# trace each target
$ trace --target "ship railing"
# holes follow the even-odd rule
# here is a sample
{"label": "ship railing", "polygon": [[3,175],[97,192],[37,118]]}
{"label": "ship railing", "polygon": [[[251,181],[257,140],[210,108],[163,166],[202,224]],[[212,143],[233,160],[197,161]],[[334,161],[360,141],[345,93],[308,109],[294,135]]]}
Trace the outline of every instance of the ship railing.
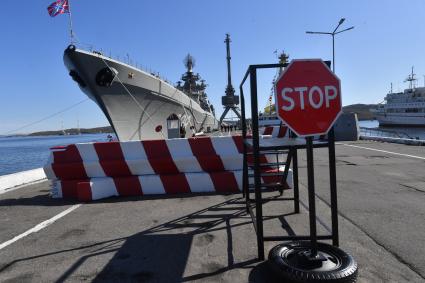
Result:
{"label": "ship railing", "polygon": [[101,48],[97,48],[92,44],[83,43],[79,42],[74,44],[77,48],[82,50],[92,52],[90,53],[101,55],[110,59],[118,61],[126,64],[135,68],[143,71],[162,80],[171,85],[173,85],[172,81],[167,78],[151,68],[138,63],[137,61],[132,59],[128,53],[124,56],[117,55],[113,53],[109,49],[109,52],[105,51]]}
{"label": "ship railing", "polygon": [[382,137],[398,138],[411,139],[415,139],[407,134],[408,133],[382,129],[376,128],[360,127],[360,135],[363,136],[369,136],[369,137],[373,136]]}

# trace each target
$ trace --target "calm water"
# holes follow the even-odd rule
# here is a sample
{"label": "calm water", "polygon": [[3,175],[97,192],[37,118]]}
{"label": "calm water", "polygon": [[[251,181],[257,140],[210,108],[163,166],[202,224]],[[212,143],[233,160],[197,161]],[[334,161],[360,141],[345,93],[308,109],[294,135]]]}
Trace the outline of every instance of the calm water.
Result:
{"label": "calm water", "polygon": [[[49,155],[49,148],[56,146],[66,145],[81,142],[107,141],[107,134],[92,134],[90,135],[52,136],[40,137],[18,137],[4,138],[0,137],[0,176],[3,175],[42,167],[46,162]],[[425,128],[394,128],[384,128],[387,130],[403,132],[414,138],[418,137],[425,140]],[[360,127],[376,128],[379,126],[376,120],[370,121],[360,121]]]}
{"label": "calm water", "polygon": [[7,174],[28,170],[42,167],[46,162],[49,155],[49,148],[56,146],[66,145],[74,143],[83,142],[107,141],[107,134],[86,134],[84,135],[56,136],[34,137],[10,137],[8,138],[0,137],[0,176]]}
{"label": "calm water", "polygon": [[405,133],[411,137],[414,138],[418,138],[422,140],[425,140],[425,129],[424,127],[420,128],[408,127],[379,127],[379,124],[377,120],[367,120],[365,121],[359,121],[359,123],[360,127],[375,128],[397,132]]}

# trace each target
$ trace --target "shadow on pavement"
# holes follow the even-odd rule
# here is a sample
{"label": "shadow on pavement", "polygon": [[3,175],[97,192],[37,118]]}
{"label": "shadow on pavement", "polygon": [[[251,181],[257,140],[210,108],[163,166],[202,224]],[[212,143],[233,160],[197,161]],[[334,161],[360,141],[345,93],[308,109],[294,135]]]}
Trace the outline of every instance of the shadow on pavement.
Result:
{"label": "shadow on pavement", "polygon": [[249,282],[257,282],[278,283],[292,283],[288,281],[282,281],[282,279],[275,277],[272,273],[269,267],[267,262],[262,262],[254,267],[251,271],[249,275]]}
{"label": "shadow on pavement", "polygon": [[[151,282],[185,282],[195,280],[199,280],[218,275],[232,269],[239,268],[251,268],[256,263],[256,259],[235,263],[233,255],[232,236],[232,227],[252,223],[246,218],[244,202],[240,199],[231,199],[224,202],[154,227],[150,229],[129,237],[114,256],[96,277],[94,282],[116,282],[120,281]],[[212,235],[210,233],[219,230],[226,230],[227,238],[227,266],[217,266],[213,264],[202,273],[184,276],[194,236],[202,234],[207,238]],[[243,218],[242,223],[231,225],[229,219]]]}
{"label": "shadow on pavement", "polygon": [[[98,242],[70,249],[57,251],[15,260],[0,267],[0,274],[12,268],[19,263],[29,262],[30,260],[78,251],[81,255],[58,279],[57,283],[69,280],[92,280],[96,282],[186,282],[196,280],[214,280],[227,271],[235,269],[249,269],[254,268],[249,275],[249,282],[273,282],[263,263],[257,265],[256,253],[252,255],[252,259],[236,262],[233,253],[233,228],[252,224],[251,219],[246,213],[245,203],[243,198],[234,198],[162,224],[130,236]],[[227,245],[227,259],[217,264],[206,262],[207,268],[195,268],[186,273],[189,256],[193,247],[194,237],[208,239],[213,232],[225,230],[225,237],[222,244]],[[82,266],[102,255],[113,253],[114,255],[104,267],[93,275],[74,275]],[[282,217],[280,215],[266,217],[269,219]],[[283,228],[287,224],[283,221]],[[191,264],[195,261],[192,257]]]}
{"label": "shadow on pavement", "polygon": [[18,206],[62,206],[75,204],[79,203],[79,202],[72,200],[57,199],[51,198],[50,194],[42,194],[38,195],[27,197],[12,198],[2,199],[0,201],[0,207],[5,206],[3,207]]}

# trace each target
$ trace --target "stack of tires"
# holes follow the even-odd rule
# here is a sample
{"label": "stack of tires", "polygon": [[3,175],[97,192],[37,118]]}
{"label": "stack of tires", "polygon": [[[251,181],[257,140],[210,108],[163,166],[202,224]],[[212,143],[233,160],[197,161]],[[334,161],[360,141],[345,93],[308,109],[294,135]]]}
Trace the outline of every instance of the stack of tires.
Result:
{"label": "stack of tires", "polygon": [[[184,139],[154,140],[141,141],[84,143],[52,148],[49,160],[43,168],[48,178],[52,183],[52,196],[58,198],[71,198],[86,201],[96,200],[113,196],[136,196],[156,194],[199,193],[236,193],[242,190],[243,145],[241,136],[227,136],[223,137],[204,137]],[[278,157],[282,161],[285,156],[267,155],[260,156],[265,161],[274,163]],[[264,177],[263,182],[276,182],[278,177]],[[292,175],[290,170],[287,180],[288,187],[292,187]],[[277,169],[264,168],[265,171],[272,171]]]}

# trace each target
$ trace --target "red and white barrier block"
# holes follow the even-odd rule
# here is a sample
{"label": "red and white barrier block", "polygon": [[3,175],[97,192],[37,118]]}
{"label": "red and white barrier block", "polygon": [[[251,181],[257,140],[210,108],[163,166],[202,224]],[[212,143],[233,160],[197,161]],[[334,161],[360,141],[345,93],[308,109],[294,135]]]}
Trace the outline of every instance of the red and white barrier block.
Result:
{"label": "red and white barrier block", "polygon": [[[201,172],[216,172],[242,170],[243,165],[242,140],[240,136],[228,136],[226,137],[205,137],[186,139],[143,141],[117,142],[91,143],[73,144],[66,147],[53,148],[48,162],[44,168],[45,172],[49,179],[59,179],[64,180],[83,179],[99,177],[135,176],[139,175],[162,174],[171,174]],[[277,157],[282,161],[284,157],[271,154],[260,157],[266,162],[275,162]]]}
{"label": "red and white barrier block", "polygon": [[[243,163],[243,145],[241,136],[226,136],[224,137],[203,137],[182,139],[96,143],[85,143],[53,148],[48,162],[44,168],[47,178],[53,181],[53,188],[52,193],[54,197],[75,198],[84,201],[93,200],[113,196],[202,192],[239,192],[241,188]],[[285,156],[281,155],[260,155],[260,161],[270,163],[284,160]],[[263,181],[268,183],[276,181],[271,177],[264,177]],[[291,171],[287,180],[292,178]],[[248,156],[249,163],[252,156]]]}
{"label": "red and white barrier block", "polygon": [[260,128],[260,131],[261,135],[270,136],[274,138],[288,138],[289,136],[289,131],[287,127],[285,126],[268,126]]}
{"label": "red and white barrier block", "polygon": [[[212,172],[184,173],[169,175],[152,175],[117,177],[107,177],[73,180],[57,180],[53,182],[52,196],[55,198],[75,198],[81,201],[88,201],[101,199],[114,196],[132,196],[193,193],[237,193],[242,191],[242,171],[224,171],[222,172]],[[262,181],[268,183],[280,181],[279,177],[272,177],[264,177]],[[286,188],[292,188],[292,174],[288,174],[286,184]]]}

